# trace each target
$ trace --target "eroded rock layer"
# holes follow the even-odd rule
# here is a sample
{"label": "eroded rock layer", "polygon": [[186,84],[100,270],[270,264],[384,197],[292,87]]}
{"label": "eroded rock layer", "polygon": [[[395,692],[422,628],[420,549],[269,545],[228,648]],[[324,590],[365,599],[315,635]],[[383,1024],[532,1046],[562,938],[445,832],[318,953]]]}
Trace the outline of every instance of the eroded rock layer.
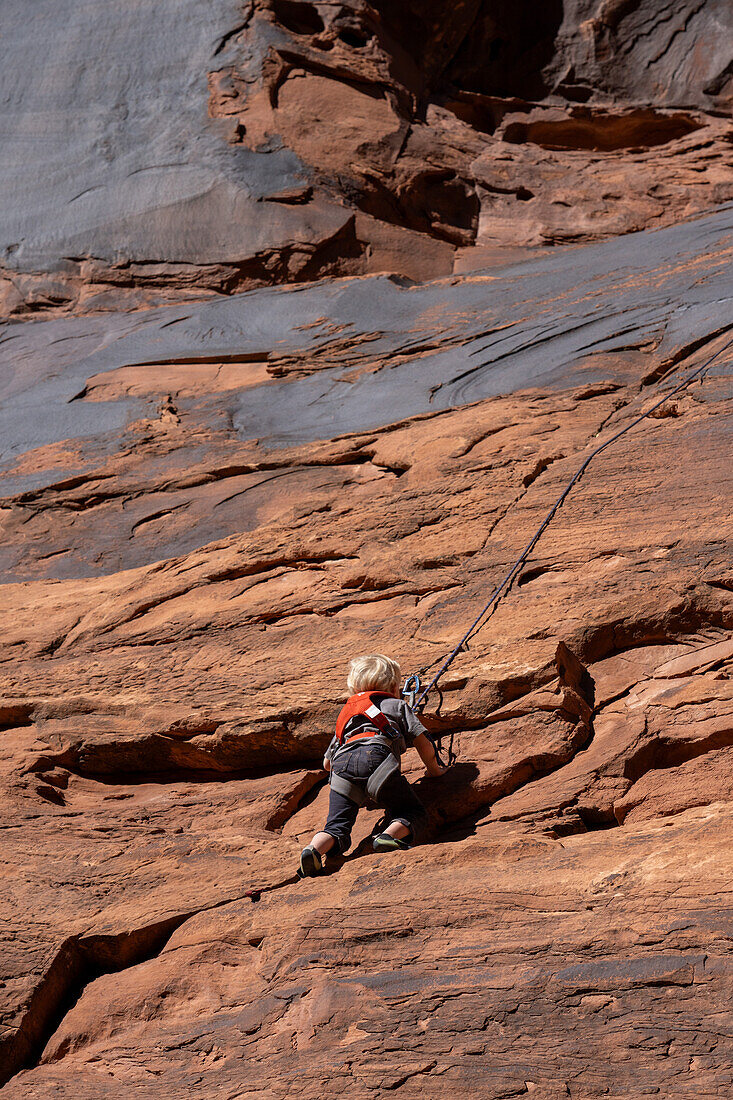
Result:
{"label": "eroded rock layer", "polygon": [[[522,0],[460,0],[452,4],[406,0],[145,0],[130,7],[84,0],[68,11],[49,0],[6,0],[0,17],[5,59],[0,78],[4,141],[0,178],[0,314],[96,312],[338,275],[388,271],[419,280],[500,263],[544,246],[594,240],[678,221],[733,199],[730,116],[733,99],[733,15],[728,1]],[[39,46],[46,52],[39,80]]]}
{"label": "eroded rock layer", "polygon": [[[0,997],[3,1094],[15,1098],[187,1095],[196,1097],[357,1095],[722,1096],[730,1086],[731,1063],[729,898],[733,740],[731,562],[731,209],[704,219],[526,262],[506,270],[411,287],[393,279],[348,280],[127,315],[42,320],[5,326],[2,605],[3,973]],[[436,733],[455,731],[460,761],[444,779],[423,779],[407,757],[407,770],[431,811],[427,843],[404,855],[375,857],[367,841],[377,813],[362,814],[353,851],[323,882],[299,883],[293,875],[300,846],[323,821],[328,793],[318,764],[343,695],[344,663],[354,651],[390,650],[411,670],[449,649],[589,452],[719,350],[709,372],[596,460],[559,512],[496,614],[444,677],[442,706],[425,717]]]}
{"label": "eroded rock layer", "polygon": [[[0,484],[0,1091],[11,1100],[189,1097],[202,1100],[356,1097],[716,1098],[732,1092],[730,852],[733,836],[733,569],[731,562],[733,375],[733,18],[728,0],[514,0],[383,0],[141,0],[134,4],[5,0],[2,10],[0,208]],[[411,673],[449,652],[593,450],[629,426],[576,483],[489,620],[450,667],[424,716],[435,735],[453,736],[459,760],[446,776],[428,779],[408,753],[404,767],[429,810],[424,844],[377,857],[369,844],[378,811],[361,813],[350,852],[312,882],[295,878],[299,850],[325,818],[329,792],[320,763],[344,695],[345,662],[357,652],[389,651]],[[703,364],[705,376],[673,394]]]}

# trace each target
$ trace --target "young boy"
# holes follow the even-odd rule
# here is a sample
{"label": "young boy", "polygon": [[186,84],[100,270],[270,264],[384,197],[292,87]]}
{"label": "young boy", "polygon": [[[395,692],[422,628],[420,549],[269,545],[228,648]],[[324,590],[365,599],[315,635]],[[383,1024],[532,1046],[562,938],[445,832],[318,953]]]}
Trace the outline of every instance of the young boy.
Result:
{"label": "young boy", "polygon": [[300,877],[313,877],[323,873],[326,853],[336,846],[343,853],[349,848],[352,829],[360,807],[370,798],[386,811],[387,828],[373,839],[374,851],[407,849],[414,838],[415,826],[425,814],[424,808],[400,770],[400,757],[407,747],[415,746],[430,776],[441,776],[447,769],[438,762],[436,750],[423,725],[400,697],[401,669],[395,661],[381,654],[353,658],[350,663],[347,684],[350,698],[340,713],[335,734],[325,754],[323,767],[332,774],[328,817],[323,831],[317,833],[301,854],[299,871]]}

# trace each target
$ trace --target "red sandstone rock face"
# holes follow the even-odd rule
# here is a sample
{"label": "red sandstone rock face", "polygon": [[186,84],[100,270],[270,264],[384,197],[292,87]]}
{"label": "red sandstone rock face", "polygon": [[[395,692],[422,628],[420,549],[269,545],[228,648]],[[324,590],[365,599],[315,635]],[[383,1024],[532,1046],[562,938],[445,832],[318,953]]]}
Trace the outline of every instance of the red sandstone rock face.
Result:
{"label": "red sandstone rock face", "polygon": [[[431,842],[404,855],[375,858],[366,840],[378,814],[361,817],[353,854],[322,883],[297,883],[293,873],[300,847],[323,821],[328,796],[318,764],[341,699],[344,663],[351,652],[387,648],[413,668],[450,646],[589,449],[652,402],[647,394],[658,376],[690,368],[724,341],[715,337],[696,350],[673,344],[590,356],[606,380],[518,392],[324,442],[274,450],[206,427],[206,402],[223,400],[233,381],[195,372],[188,381],[200,404],[164,402],[157,415],[104,443],[75,441],[27,452],[6,476],[40,477],[44,485],[5,502],[6,529],[28,549],[13,567],[24,580],[3,586],[2,752],[7,941],[2,995],[4,1064],[7,1096],[159,1094],[161,1087],[199,1096],[371,1093],[575,1096],[638,1095],[640,1088],[676,1097],[725,1093],[729,1070],[728,1038],[714,1018],[727,994],[729,758],[733,735],[730,562],[722,524],[730,504],[730,380],[719,372],[622,440],[580,483],[491,622],[445,677],[442,711],[426,716],[434,730],[456,730],[459,764],[443,779],[422,779],[407,757],[407,772],[430,808]],[[151,371],[92,373],[88,388],[109,401],[126,385],[157,388]],[[359,339],[350,347],[352,377],[376,367]],[[85,473],[59,481],[52,467],[82,461]],[[219,511],[230,533],[212,541],[206,531]],[[176,556],[158,559],[163,545],[182,547]],[[180,379],[184,365],[157,368]],[[182,550],[195,527],[197,547]]]}
{"label": "red sandstone rock face", "polygon": [[[522,249],[593,240],[676,222],[733,199],[730,119],[733,91],[730,51],[733,21],[728,0],[688,0],[661,8],[657,0],[631,4],[606,0],[523,0],[508,7],[493,0],[462,0],[445,13],[445,4],[356,0],[334,4],[297,0],[217,0],[208,23],[202,10],[160,12],[170,27],[170,43],[160,47],[167,80],[155,85],[143,60],[133,86],[148,83],[149,108],[126,85],[110,98],[107,130],[68,148],[70,177],[80,162],[94,182],[75,180],[56,217],[38,230],[22,221],[0,245],[0,315],[118,309],[340,275],[391,272],[418,280],[504,263]],[[54,70],[49,111],[74,102],[77,40],[72,27],[57,28],[43,6],[41,32],[65,46],[68,65]],[[160,23],[150,26],[143,10],[123,29],[102,9],[89,15],[98,32],[130,57],[123,35],[138,34],[147,51]],[[27,144],[7,172],[9,206],[44,172],[24,173]],[[165,171],[162,206],[145,188],[139,195],[137,175]],[[164,121],[171,109],[180,112],[173,146],[169,126],[150,132],[150,114]],[[107,178],[112,148],[131,170],[113,185]],[[197,63],[178,89],[168,89],[168,68]],[[37,126],[41,105],[14,122],[21,134]],[[56,197],[45,193],[37,200],[50,208]],[[203,92],[208,81],[208,121]]]}
{"label": "red sandstone rock face", "polygon": [[[723,4],[690,4],[670,18],[657,12],[655,5],[571,5],[563,18],[562,4],[519,4],[510,11],[490,3],[457,4],[446,21],[442,5],[346,4],[327,7],[276,2],[255,4],[238,41],[247,66],[255,42],[269,43],[256,91],[248,70],[236,64],[211,74],[211,113],[230,122],[230,140],[256,149],[276,134],[320,175],[322,186],[337,191],[376,221],[357,218],[357,235],[369,242],[365,270],[393,270],[418,278],[450,271],[450,251],[430,248],[430,239],[456,246],[519,247],[598,238],[673,221],[731,197],[733,185],[729,151],[730,123],[706,112],[718,107],[728,116],[731,80],[719,35],[731,34],[730,13]],[[419,235],[408,258],[396,252],[399,230]],[[486,264],[486,251],[460,263]]]}
{"label": "red sandstone rock face", "polygon": [[[5,283],[7,309],[95,314],[16,321],[0,331],[0,670],[0,920],[0,1090],[11,1100],[183,1096],[196,1098],[367,1097],[723,1097],[731,1092],[730,844],[733,837],[733,574],[731,570],[731,210],[650,233],[730,197],[728,7],[723,2],[534,4],[438,3],[331,4],[273,0],[249,4],[209,50],[210,124],[232,157],[300,157],[254,200],[225,187],[187,198],[165,216],[149,211],[152,255],[70,258],[50,273],[13,267]],[[684,390],[590,465],[485,627],[451,666],[424,717],[435,734],[454,734],[459,763],[443,778],[428,779],[408,753],[404,767],[430,811],[425,843],[407,852],[375,857],[368,842],[378,811],[361,812],[351,852],[318,881],[296,880],[297,853],[325,818],[329,793],[319,764],[344,695],[345,662],[356,652],[388,650],[411,672],[452,647],[586,456],[718,351],[706,380]],[[399,279],[352,279],[233,295],[250,285],[387,269],[420,278],[470,269],[490,257],[492,269],[412,288]],[[119,311],[173,297],[201,300],[128,315]],[[125,247],[149,223],[124,217]],[[164,228],[177,227],[179,254],[171,255]],[[538,244],[576,244],[535,255]]]}

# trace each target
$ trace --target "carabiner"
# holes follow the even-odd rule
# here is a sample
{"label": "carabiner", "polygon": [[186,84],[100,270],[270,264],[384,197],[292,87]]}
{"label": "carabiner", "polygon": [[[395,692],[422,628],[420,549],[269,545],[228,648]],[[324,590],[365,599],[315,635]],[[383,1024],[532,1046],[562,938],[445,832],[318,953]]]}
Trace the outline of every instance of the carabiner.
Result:
{"label": "carabiner", "polygon": [[[415,709],[416,698],[420,695],[422,685],[419,674],[415,673],[407,677],[401,692],[402,697],[406,700],[411,709]],[[424,705],[424,700],[420,708]]]}

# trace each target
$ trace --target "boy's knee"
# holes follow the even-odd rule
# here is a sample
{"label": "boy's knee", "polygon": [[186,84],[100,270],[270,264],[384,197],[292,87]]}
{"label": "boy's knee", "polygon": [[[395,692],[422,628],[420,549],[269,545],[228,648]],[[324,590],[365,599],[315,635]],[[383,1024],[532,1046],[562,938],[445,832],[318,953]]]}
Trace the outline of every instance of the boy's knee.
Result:
{"label": "boy's knee", "polygon": [[428,832],[429,820],[427,811],[422,807],[410,816],[409,826],[411,830],[412,843],[419,843],[426,838]]}
{"label": "boy's knee", "polygon": [[404,826],[408,831],[408,838],[411,844],[417,844],[424,836],[426,832],[427,818],[420,813],[410,814],[410,817],[404,816],[396,816],[391,818],[391,824],[398,823]]}
{"label": "boy's knee", "polygon": [[337,831],[330,829],[324,829],[325,832],[334,839],[336,849],[342,854],[346,852],[350,846],[351,842],[351,836],[350,832]]}

